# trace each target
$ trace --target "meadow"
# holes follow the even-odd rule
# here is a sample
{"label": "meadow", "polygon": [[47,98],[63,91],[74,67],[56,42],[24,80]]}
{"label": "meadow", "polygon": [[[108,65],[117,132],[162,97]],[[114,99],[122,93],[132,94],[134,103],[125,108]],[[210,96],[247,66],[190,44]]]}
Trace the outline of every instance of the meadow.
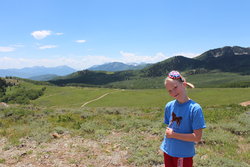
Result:
{"label": "meadow", "polygon": [[[102,166],[143,166],[147,167],[158,166],[162,166],[163,162],[162,154],[159,149],[165,130],[165,126],[163,123],[163,110],[166,103],[171,100],[165,89],[119,89],[97,88],[71,87],[62,87],[46,85],[46,90],[42,96],[26,105],[15,104],[11,104],[7,107],[0,108],[0,139],[1,145],[0,166],[14,166],[19,164],[26,165],[32,164],[35,166],[61,166],[56,162],[60,161],[65,166],[98,166],[102,163]],[[203,106],[207,127],[204,131],[202,142],[197,144],[197,154],[195,157],[195,167],[216,167],[220,166],[231,167],[245,167],[250,166],[250,138],[249,134],[250,126],[250,107],[244,107],[239,105],[239,103],[250,100],[250,88],[197,88],[188,90],[189,96]],[[41,89],[45,85],[36,85],[23,81],[22,86],[35,89]],[[57,148],[56,152],[48,148]],[[13,87],[8,93],[16,90]],[[35,143],[33,146],[29,143]],[[58,150],[60,146],[62,150]],[[65,144],[60,145],[60,142]]]}

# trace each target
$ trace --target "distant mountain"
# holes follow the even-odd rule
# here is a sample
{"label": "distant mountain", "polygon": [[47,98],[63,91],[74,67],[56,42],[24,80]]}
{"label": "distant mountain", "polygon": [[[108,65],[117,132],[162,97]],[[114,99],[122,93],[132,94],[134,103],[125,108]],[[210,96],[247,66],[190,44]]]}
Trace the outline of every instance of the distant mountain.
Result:
{"label": "distant mountain", "polygon": [[20,69],[0,69],[0,77],[11,76],[13,76],[23,78],[29,78],[37,76],[46,75],[50,74],[57,75],[61,76],[70,74],[76,71],[76,70],[70,67],[66,66],[48,67],[39,66],[35,66],[33,67],[28,67]]}
{"label": "distant mountain", "polygon": [[175,56],[160,62],[152,65],[142,70],[142,72],[145,76],[150,77],[162,76],[166,74],[168,71],[175,70],[181,71],[195,69],[200,67],[200,63],[202,63],[198,60],[194,60],[196,59],[189,58],[182,56]]}
{"label": "distant mountain", "polygon": [[225,72],[235,72],[246,73],[250,73],[250,48],[245,48],[237,46],[232,47],[226,46],[228,47],[219,48],[207,51],[194,59],[198,60],[202,62],[202,67],[209,70],[216,69],[218,69]]}
{"label": "distant mountain", "polygon": [[161,76],[172,70],[184,71],[189,70],[205,71],[210,70],[219,70],[225,72],[235,72],[245,74],[250,74],[250,48],[245,48],[237,46],[232,47],[226,46],[226,47],[214,49],[207,51],[200,55],[194,58],[189,58],[181,56],[176,56],[155,64],[144,69],[143,68],[143,72],[147,77]]}
{"label": "distant mountain", "polygon": [[134,71],[124,71],[109,73],[111,72],[101,71],[97,71],[83,70],[71,74],[67,76],[65,76],[59,77],[50,81],[48,82],[50,82],[57,85],[62,85],[74,83],[80,84],[95,85],[100,85],[107,84],[111,82],[122,81],[128,79],[133,76],[135,76]]}
{"label": "distant mountain", "polygon": [[[126,71],[122,71],[110,73],[103,71],[91,71],[87,70],[79,71],[67,76],[61,77],[50,82],[55,84],[62,85],[72,84],[93,85],[103,85],[112,83],[116,82],[133,80],[138,83],[143,80],[143,78],[165,77],[168,72],[172,70],[177,70],[183,72],[187,72],[193,74],[207,73],[210,71],[227,72],[243,74],[250,75],[250,48],[245,48],[237,46],[231,47],[226,46],[226,47],[214,49],[207,51],[200,55],[194,58],[189,58],[182,56],[176,56],[154,64],[146,67],[140,70]],[[147,81],[145,80],[139,84],[142,84]],[[235,78],[230,78],[233,80]]]}
{"label": "distant mountain", "polygon": [[197,57],[196,58],[196,59],[208,61],[209,60],[213,60],[217,58],[224,57],[228,57],[226,58],[230,57],[242,55],[250,55],[250,47],[245,48],[243,47],[235,46],[233,47],[227,46],[222,48],[212,49],[210,50],[205,52],[199,56]]}
{"label": "distant mountain", "polygon": [[34,76],[27,79],[38,81],[46,81],[54,79],[57,77],[60,77],[58,75],[52,74],[46,74],[48,75],[44,75]]}
{"label": "distant mountain", "polygon": [[147,66],[149,65],[147,64],[136,64],[130,65],[132,64],[127,64],[119,62],[114,62],[110,63],[106,63],[101,65],[96,65],[89,68],[88,69],[88,70],[95,71],[109,71],[113,72],[117,71],[134,70],[142,69],[146,67]]}

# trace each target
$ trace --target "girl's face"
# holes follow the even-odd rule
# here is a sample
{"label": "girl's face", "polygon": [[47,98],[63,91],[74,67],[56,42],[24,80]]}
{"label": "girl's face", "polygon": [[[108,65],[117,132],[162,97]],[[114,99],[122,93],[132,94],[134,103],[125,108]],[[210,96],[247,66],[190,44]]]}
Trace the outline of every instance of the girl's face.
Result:
{"label": "girl's face", "polygon": [[185,97],[186,99],[185,83],[183,82],[178,82],[180,81],[169,79],[171,80],[167,80],[166,83],[166,90],[168,91],[169,95],[176,99],[177,100],[181,102]]}

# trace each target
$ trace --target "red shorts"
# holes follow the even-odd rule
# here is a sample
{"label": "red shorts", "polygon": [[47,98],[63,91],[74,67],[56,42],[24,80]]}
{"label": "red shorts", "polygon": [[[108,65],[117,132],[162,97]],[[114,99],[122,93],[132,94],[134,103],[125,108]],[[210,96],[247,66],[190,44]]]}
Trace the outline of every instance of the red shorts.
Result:
{"label": "red shorts", "polygon": [[192,167],[193,165],[193,157],[181,158],[169,156],[168,154],[164,153],[164,159],[165,167]]}

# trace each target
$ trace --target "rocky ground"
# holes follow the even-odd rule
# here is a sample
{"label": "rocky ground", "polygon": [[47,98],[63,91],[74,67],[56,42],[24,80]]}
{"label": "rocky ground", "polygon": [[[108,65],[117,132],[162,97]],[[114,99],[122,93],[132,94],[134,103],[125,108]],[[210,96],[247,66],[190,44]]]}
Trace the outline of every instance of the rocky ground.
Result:
{"label": "rocky ground", "polygon": [[[54,138],[51,142],[47,143],[37,143],[28,139],[23,139],[20,145],[16,146],[8,146],[7,142],[5,138],[0,139],[0,162],[1,160],[0,167],[134,167],[127,162],[128,154],[128,150],[122,150],[119,144],[120,139],[123,135],[118,133],[114,133],[107,137],[100,142],[93,141],[79,137],[72,137],[66,134],[62,136],[54,133]],[[161,165],[157,167],[163,167]]]}

